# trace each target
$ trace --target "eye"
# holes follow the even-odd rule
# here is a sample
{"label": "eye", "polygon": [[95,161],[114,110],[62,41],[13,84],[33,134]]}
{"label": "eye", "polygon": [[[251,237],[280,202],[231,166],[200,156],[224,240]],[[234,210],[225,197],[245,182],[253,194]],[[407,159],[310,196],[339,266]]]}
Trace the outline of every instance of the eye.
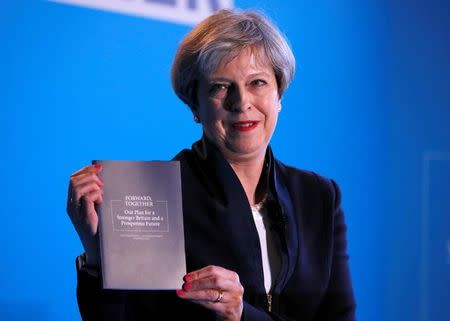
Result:
{"label": "eye", "polygon": [[218,96],[224,96],[231,85],[224,83],[212,83],[209,89],[209,93],[210,95],[215,97]]}
{"label": "eye", "polygon": [[254,79],[256,80],[252,80],[251,83],[253,86],[258,87],[266,85],[268,83],[265,80],[261,79]]}

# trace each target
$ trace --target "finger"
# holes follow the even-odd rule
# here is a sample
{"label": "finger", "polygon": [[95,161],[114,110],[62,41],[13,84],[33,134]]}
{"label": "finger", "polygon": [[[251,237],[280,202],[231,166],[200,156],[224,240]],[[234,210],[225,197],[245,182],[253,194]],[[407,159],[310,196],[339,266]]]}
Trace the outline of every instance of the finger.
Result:
{"label": "finger", "polygon": [[103,193],[103,188],[100,186],[95,182],[90,182],[79,186],[73,190],[73,201],[77,202],[77,203],[87,194],[94,192],[98,192]]}
{"label": "finger", "polygon": [[209,289],[197,291],[188,292],[181,289],[176,291],[176,294],[181,298],[190,300],[195,301],[198,303],[217,303],[221,302],[222,303],[226,303],[227,301],[226,295],[226,291],[221,290],[217,289]]}
{"label": "finger", "polygon": [[97,213],[95,209],[95,204],[100,204],[103,202],[102,193],[98,191],[93,191],[83,196],[82,200],[82,204],[86,209],[87,219],[90,220],[94,219],[96,220],[98,218]]}
{"label": "finger", "polygon": [[70,184],[72,189],[73,189],[82,184],[93,181],[100,185],[105,185],[100,177],[98,177],[97,173],[87,172],[88,173],[83,173],[76,176],[72,176],[70,179]]}
{"label": "finger", "polygon": [[87,183],[83,185],[79,186],[69,193],[67,201],[67,211],[71,217],[79,219],[80,212],[82,203],[82,199],[85,195],[90,193],[97,192],[103,195],[103,191],[102,187],[97,185],[98,184],[94,182],[90,182],[92,183]]}
{"label": "finger", "polygon": [[193,291],[205,290],[210,289],[222,289],[228,291],[233,291],[239,288],[240,283],[233,279],[228,279],[216,275],[209,277],[190,281],[183,284],[183,289],[188,292]]}
{"label": "finger", "polygon": [[75,177],[85,173],[97,173],[101,172],[102,168],[103,167],[99,164],[92,164],[94,165],[89,165],[82,168],[72,174],[71,177]]}
{"label": "finger", "polygon": [[96,173],[82,173],[78,175],[70,177],[69,189],[68,190],[67,205],[68,209],[74,206],[74,205],[78,206],[80,198],[82,195],[83,191],[79,191],[80,186],[84,186],[89,183],[94,182],[100,186],[104,185],[103,181],[98,177]]}
{"label": "finger", "polygon": [[[101,204],[103,201],[103,191],[99,190],[95,190],[85,194],[82,198],[84,204],[90,206],[90,205],[95,206],[95,204]],[[94,206],[93,209],[95,209]]]}
{"label": "finger", "polygon": [[[72,215],[72,220],[74,221],[76,228],[83,230],[83,233],[86,233],[86,229],[90,230],[89,231],[89,235],[94,235],[97,233],[98,221],[98,217],[94,204],[99,204],[103,202],[102,196],[99,191],[94,191],[83,196],[80,209],[74,217]],[[79,222],[84,222],[81,226]]]}
{"label": "finger", "polygon": [[222,267],[213,265],[210,265],[195,271],[193,271],[185,275],[183,279],[187,282],[204,278],[208,278],[219,275],[224,278],[237,281],[239,282],[239,277],[237,273],[233,271],[226,269]]}

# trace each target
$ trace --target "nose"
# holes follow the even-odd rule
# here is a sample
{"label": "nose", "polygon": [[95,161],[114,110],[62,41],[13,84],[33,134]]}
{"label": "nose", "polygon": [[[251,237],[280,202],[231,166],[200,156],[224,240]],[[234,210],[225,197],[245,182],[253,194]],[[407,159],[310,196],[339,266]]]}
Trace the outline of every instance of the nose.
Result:
{"label": "nose", "polygon": [[237,86],[237,85],[231,87],[228,95],[225,102],[225,107],[228,111],[233,112],[241,112],[251,107],[250,96],[245,87]]}

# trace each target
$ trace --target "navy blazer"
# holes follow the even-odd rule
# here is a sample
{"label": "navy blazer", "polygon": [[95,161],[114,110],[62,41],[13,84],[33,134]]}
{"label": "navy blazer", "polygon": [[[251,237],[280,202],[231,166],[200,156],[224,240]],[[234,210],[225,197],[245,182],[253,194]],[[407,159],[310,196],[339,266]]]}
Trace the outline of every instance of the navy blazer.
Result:
{"label": "navy blazer", "polygon": [[[259,238],[252,216],[251,209],[240,181],[229,164],[212,144],[204,138],[192,146],[192,150],[183,150],[174,158],[181,163],[186,256],[187,271],[196,270],[208,265],[217,265],[237,272],[244,289],[244,307],[242,320],[255,320],[348,321],[355,320],[355,303],[348,264],[346,229],[343,212],[340,206],[340,192],[334,181],[322,177],[314,173],[300,170],[284,165],[273,157],[270,147],[267,152],[265,165],[260,184],[266,184],[268,191],[267,205],[271,218],[271,227],[277,231],[278,237],[276,241],[281,253],[281,269],[271,291],[272,301],[269,308],[268,296],[265,291]],[[200,306],[177,297],[173,291],[111,291],[101,290],[101,281],[79,270],[77,292],[79,308],[84,321],[91,320],[178,320],[182,318],[197,320],[217,320],[212,312]]]}

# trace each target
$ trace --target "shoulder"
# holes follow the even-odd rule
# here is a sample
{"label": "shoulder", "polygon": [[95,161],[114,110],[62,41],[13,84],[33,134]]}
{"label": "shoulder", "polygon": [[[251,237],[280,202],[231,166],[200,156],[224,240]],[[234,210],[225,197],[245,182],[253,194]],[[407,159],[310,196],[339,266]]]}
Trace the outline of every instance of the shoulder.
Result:
{"label": "shoulder", "polygon": [[292,193],[299,193],[319,196],[328,200],[334,207],[339,206],[341,197],[339,186],[334,180],[321,175],[313,171],[301,169],[288,165],[277,159],[275,159],[275,165],[274,163],[277,179],[281,184],[285,184]]}
{"label": "shoulder", "polygon": [[172,159],[172,160],[177,161],[183,161],[190,157],[192,153],[193,152],[189,149],[183,149],[177,153]]}
{"label": "shoulder", "polygon": [[188,171],[195,167],[195,164],[197,164],[197,160],[195,157],[194,152],[190,149],[184,149],[180,151],[172,158],[172,160],[181,162],[180,163],[180,164],[182,172]]}

